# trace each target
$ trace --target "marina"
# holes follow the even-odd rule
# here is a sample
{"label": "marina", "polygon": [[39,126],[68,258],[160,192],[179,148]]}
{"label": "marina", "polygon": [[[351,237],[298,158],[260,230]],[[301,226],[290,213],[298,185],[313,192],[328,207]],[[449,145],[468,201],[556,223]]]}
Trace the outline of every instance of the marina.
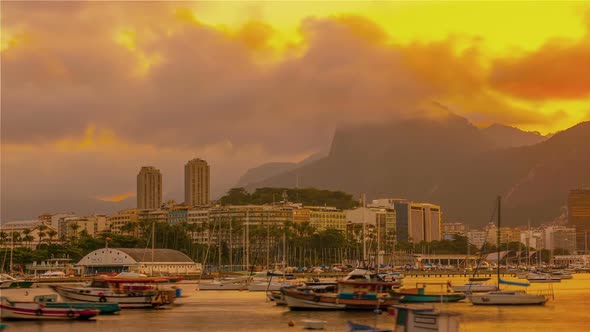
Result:
{"label": "marina", "polygon": [[[389,316],[385,310],[380,316],[370,311],[290,311],[286,306],[277,306],[266,298],[265,292],[231,291],[197,291],[195,281],[183,281],[177,284],[182,290],[183,296],[177,299],[169,308],[157,310],[136,309],[132,310],[125,309],[118,315],[99,316],[88,322],[71,321],[38,323],[25,321],[9,321],[3,322],[9,325],[6,331],[32,331],[43,332],[76,331],[82,328],[86,331],[103,331],[108,327],[110,331],[138,332],[147,330],[184,331],[188,330],[199,331],[304,331],[304,320],[318,320],[325,321],[325,331],[347,331],[349,319],[356,323],[375,326],[381,329],[394,329],[395,316]],[[460,331],[496,331],[501,328],[510,331],[536,331],[550,327],[550,331],[585,331],[590,329],[587,313],[590,308],[590,273],[575,274],[573,278],[554,285],[555,298],[549,301],[543,306],[511,306],[507,307],[489,306],[474,306],[467,299],[454,303],[431,303],[436,309],[461,313],[459,320],[461,324]],[[34,296],[46,294],[52,290],[43,284],[39,288],[25,289],[12,289],[2,290],[2,295],[15,300],[32,300]],[[405,280],[408,285],[431,281],[433,278],[407,276]],[[436,278],[441,282],[451,281],[454,285],[467,282],[469,278],[461,277],[445,278]],[[530,285],[531,293],[545,285]],[[292,328],[288,325],[291,321],[295,324]]]}

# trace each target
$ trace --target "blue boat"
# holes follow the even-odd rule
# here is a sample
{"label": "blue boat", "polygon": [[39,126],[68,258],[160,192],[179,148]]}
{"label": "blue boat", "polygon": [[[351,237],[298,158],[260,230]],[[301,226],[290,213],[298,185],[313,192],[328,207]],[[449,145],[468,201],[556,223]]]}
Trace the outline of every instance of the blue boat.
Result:
{"label": "blue boat", "polygon": [[80,302],[57,302],[57,294],[50,294],[48,295],[40,295],[34,297],[34,302],[39,303],[43,303],[45,307],[50,308],[57,308],[80,309],[89,309],[98,310],[100,315],[118,314],[121,310],[119,304],[115,303],[102,303]]}

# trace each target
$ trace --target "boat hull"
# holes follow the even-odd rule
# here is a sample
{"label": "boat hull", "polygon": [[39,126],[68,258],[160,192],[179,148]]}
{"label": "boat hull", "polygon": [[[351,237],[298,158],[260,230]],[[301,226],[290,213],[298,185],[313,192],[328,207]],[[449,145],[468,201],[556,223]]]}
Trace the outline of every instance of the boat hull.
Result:
{"label": "boat hull", "polygon": [[47,307],[43,304],[32,302],[10,302],[4,299],[0,305],[0,318],[8,320],[76,320],[86,320],[94,317],[98,314],[98,310],[85,309],[59,308],[53,308]]}
{"label": "boat hull", "polygon": [[289,287],[292,285],[288,283],[270,283],[270,286],[268,283],[264,282],[265,283],[254,283],[247,285],[247,289],[252,292],[265,291],[278,291],[283,287]]}
{"label": "boat hull", "polygon": [[451,285],[451,289],[455,292],[471,293],[480,292],[486,292],[497,291],[498,287],[494,285],[480,285],[474,284],[470,285],[468,284],[464,284],[466,285],[452,286]]}
{"label": "boat hull", "polygon": [[248,286],[247,284],[237,283],[220,283],[214,282],[212,283],[199,283],[198,286],[198,290],[204,291],[209,290],[228,290],[239,291],[248,290]]}
{"label": "boat hull", "polygon": [[385,309],[390,306],[399,303],[398,298],[389,296],[379,297],[373,299],[353,298],[343,298],[334,293],[330,294],[324,293],[317,294],[304,292],[296,290],[291,290],[283,288],[281,291],[287,304],[291,310],[373,310],[378,308]]}
{"label": "boat hull", "polygon": [[440,295],[428,294],[421,295],[417,294],[411,294],[399,293],[404,297],[399,301],[402,303],[431,303],[446,302],[444,303],[453,302],[457,302],[466,298],[466,296],[462,294],[454,294],[448,295],[444,294]]}
{"label": "boat hull", "polygon": [[51,286],[55,291],[64,298],[75,301],[95,303],[116,303],[122,308],[148,308],[165,306],[173,303],[175,298],[173,291],[163,290],[157,290],[146,292],[127,292],[117,293],[107,289],[102,289],[79,287]]}
{"label": "boat hull", "polygon": [[23,281],[19,280],[15,281],[9,280],[5,280],[7,281],[0,282],[0,289],[19,288],[29,288],[33,285],[33,281]]}
{"label": "boat hull", "polygon": [[121,307],[115,303],[95,303],[73,302],[49,302],[43,304],[48,308],[56,308],[67,309],[71,308],[78,309],[85,309],[98,310],[100,315],[106,315],[119,313],[121,311]]}
{"label": "boat hull", "polygon": [[485,293],[487,294],[470,295],[469,300],[475,305],[543,305],[547,302],[547,298],[541,295],[534,295],[523,293],[510,294],[502,293]]}

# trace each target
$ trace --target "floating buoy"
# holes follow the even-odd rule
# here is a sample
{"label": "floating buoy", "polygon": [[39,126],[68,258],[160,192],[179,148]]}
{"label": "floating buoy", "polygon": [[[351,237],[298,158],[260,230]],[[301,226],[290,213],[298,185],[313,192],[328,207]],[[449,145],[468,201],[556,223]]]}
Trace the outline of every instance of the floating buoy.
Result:
{"label": "floating buoy", "polygon": [[288,326],[290,327],[293,327],[295,324],[293,320],[291,320],[288,322]]}

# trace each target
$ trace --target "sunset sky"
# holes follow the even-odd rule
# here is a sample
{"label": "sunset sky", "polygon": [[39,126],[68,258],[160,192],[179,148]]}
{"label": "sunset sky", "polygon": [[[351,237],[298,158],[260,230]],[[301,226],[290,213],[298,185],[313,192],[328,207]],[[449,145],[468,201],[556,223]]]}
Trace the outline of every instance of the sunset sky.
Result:
{"label": "sunset sky", "polygon": [[344,2],[253,2],[5,2],[1,2],[1,168],[2,220],[28,218],[54,207],[50,212],[77,211],[77,200],[116,201],[135,196],[135,178],[141,166],[153,165],[163,172],[165,198],[182,199],[183,164],[197,156],[211,163],[214,198],[229,188],[245,170],[269,161],[297,161],[328,147],[336,127],[353,123],[382,121],[418,114],[432,114],[439,104],[481,126],[498,122],[545,134],[565,129],[590,117],[590,5],[582,2],[392,2],[370,1]]}

